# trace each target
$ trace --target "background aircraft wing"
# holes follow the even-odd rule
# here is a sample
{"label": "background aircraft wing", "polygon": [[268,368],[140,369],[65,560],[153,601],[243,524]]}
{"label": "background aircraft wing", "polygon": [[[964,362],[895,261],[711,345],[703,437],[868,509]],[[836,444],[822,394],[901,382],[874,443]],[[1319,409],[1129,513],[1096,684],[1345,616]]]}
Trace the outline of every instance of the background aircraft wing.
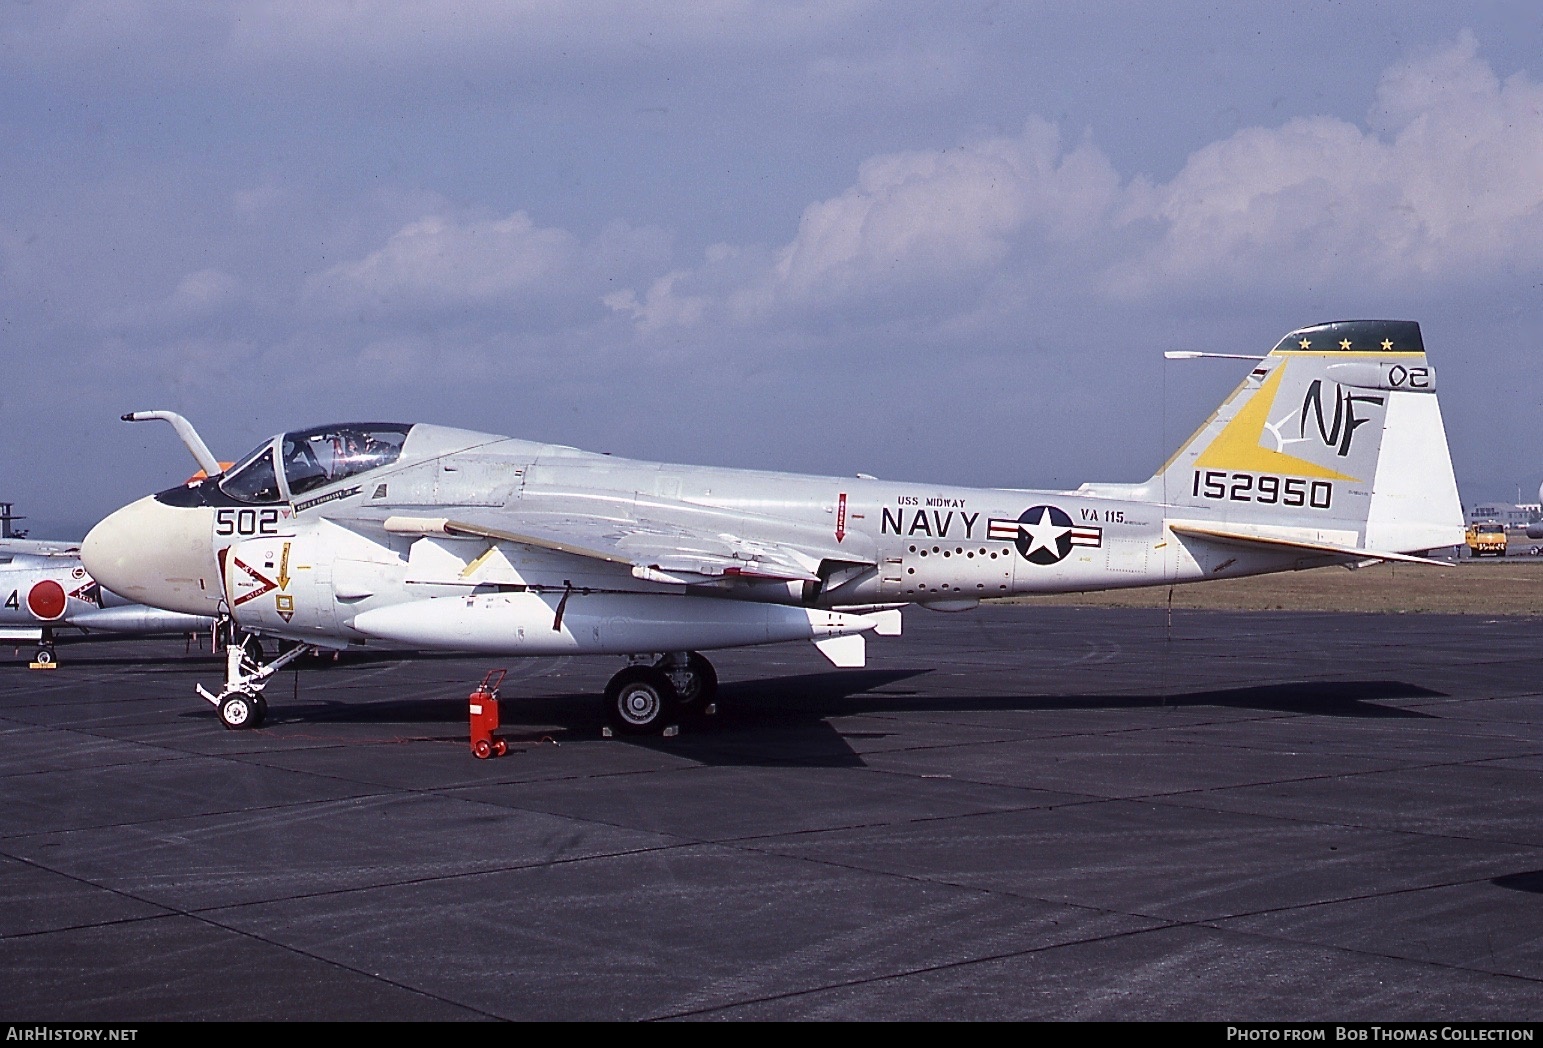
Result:
{"label": "background aircraft wing", "polygon": [[37,540],[23,538],[7,537],[0,539],[0,554],[7,555],[19,554],[48,557],[78,557],[80,552],[80,542]]}

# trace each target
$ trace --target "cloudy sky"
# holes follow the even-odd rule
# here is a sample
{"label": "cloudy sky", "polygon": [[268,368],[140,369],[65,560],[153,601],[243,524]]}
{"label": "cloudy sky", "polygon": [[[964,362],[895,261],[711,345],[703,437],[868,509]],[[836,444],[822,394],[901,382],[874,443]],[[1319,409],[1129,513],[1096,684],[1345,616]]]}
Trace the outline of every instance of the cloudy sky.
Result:
{"label": "cloudy sky", "polygon": [[0,499],[15,501],[37,534],[76,535],[120,503],[182,479],[194,467],[167,427],[117,422],[128,409],[169,408],[190,416],[219,457],[234,458],[271,433],[345,418],[433,421],[646,458],[986,485],[1059,487],[1145,478],[1242,375],[1242,361],[1163,362],[1165,348],[1262,353],[1289,329],[1320,320],[1377,317],[1419,319],[1436,366],[1463,499],[1535,498],[1543,465],[1543,10],[1534,3],[1189,3],[620,2],[308,0],[5,0],[0,8],[0,398],[4,444]]}

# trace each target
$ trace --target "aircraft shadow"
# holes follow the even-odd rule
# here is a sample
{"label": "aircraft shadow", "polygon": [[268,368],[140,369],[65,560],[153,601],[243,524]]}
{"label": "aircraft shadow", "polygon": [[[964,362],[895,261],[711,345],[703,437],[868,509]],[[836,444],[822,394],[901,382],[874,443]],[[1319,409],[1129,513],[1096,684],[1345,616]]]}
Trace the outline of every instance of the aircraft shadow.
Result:
{"label": "aircraft shadow", "polygon": [[643,744],[673,743],[671,750],[688,754],[706,764],[786,764],[840,766],[862,765],[863,761],[846,740],[882,733],[842,733],[831,725],[831,719],[858,713],[958,713],[1221,707],[1269,712],[1352,717],[1431,718],[1430,714],[1377,703],[1411,699],[1442,697],[1443,693],[1402,682],[1385,680],[1287,683],[1167,694],[1102,695],[927,695],[875,694],[870,690],[930,672],[930,670],[876,674],[861,688],[851,687],[847,673],[835,672],[725,684],[721,689],[720,714],[708,729],[670,740],[651,740]]}
{"label": "aircraft shadow", "polygon": [[[1217,707],[1275,713],[1345,717],[1428,718],[1432,715],[1381,703],[1441,697],[1443,693],[1403,682],[1387,680],[1308,681],[1161,694],[1156,692],[1133,695],[944,695],[879,691],[933,672],[922,669],[838,671],[723,683],[715,716],[692,713],[682,718],[677,736],[616,736],[614,741],[683,756],[707,765],[849,767],[865,764],[848,740],[874,737],[884,732],[843,733],[831,724],[833,719],[858,713],[961,713]],[[465,698],[397,698],[366,701],[309,697],[303,687],[298,699],[289,699],[281,689],[272,697],[267,729],[312,722],[388,726],[416,725],[444,742],[467,739],[467,714]],[[549,737],[600,737],[605,723],[598,696],[587,692],[522,697],[514,687],[502,694],[500,734],[515,748]],[[206,710],[187,715],[209,717]]]}
{"label": "aircraft shadow", "polygon": [[1495,877],[1490,880],[1493,885],[1511,890],[1539,894],[1543,894],[1543,870],[1534,870]]}
{"label": "aircraft shadow", "polygon": [[[726,695],[741,703],[766,704],[768,715],[790,707],[790,693],[795,706],[812,699],[820,717],[854,713],[850,698],[855,696],[875,711],[912,712],[959,710],[998,711],[1220,707],[1284,713],[1354,717],[1430,719],[1432,714],[1380,704],[1402,700],[1445,697],[1445,693],[1400,681],[1379,680],[1311,681],[1238,686],[1234,688],[1110,695],[1090,694],[1063,696],[1049,694],[926,696],[864,694],[868,688],[826,692],[827,686],[842,678],[840,672],[742,682],[723,686]],[[905,675],[913,676],[930,671],[920,670]]]}

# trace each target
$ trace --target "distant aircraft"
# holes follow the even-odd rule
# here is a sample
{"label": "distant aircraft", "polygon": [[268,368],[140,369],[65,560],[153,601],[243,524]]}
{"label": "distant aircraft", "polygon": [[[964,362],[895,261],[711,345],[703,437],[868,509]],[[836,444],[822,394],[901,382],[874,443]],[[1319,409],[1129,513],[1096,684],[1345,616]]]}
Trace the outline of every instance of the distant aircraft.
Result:
{"label": "distant aircraft", "polygon": [[1000,490],[660,464],[432,425],[376,422],[329,425],[277,435],[222,473],[187,422],[164,411],[123,416],[172,420],[210,479],[171,488],[118,510],[90,532],[82,549],[90,573],[132,599],[185,613],[227,616],[241,629],[300,644],[266,665],[228,648],[226,681],[218,694],[199,689],[231,729],[259,724],[267,711],[261,691],[273,672],[308,649],[382,645],[506,655],[613,654],[630,659],[605,688],[608,718],[619,732],[656,732],[714,692],[717,675],[702,650],[807,639],[838,667],[864,664],[864,633],[898,634],[900,605],[964,611],[985,598],[1198,581],[1335,564],[1422,560],[1423,552],[1462,543],[1465,530],[1435,386],[1416,322],[1350,321],[1307,326],[1285,337],[1158,472],[1144,483],[1087,484],[1074,491]]}
{"label": "distant aircraft", "polygon": [[106,634],[114,636],[208,632],[214,629],[215,618],[205,615],[193,615],[134,604],[102,588],[88,573],[81,562],[79,544],[28,539],[12,529],[12,521],[24,519],[13,514],[11,503],[0,503],[0,641],[33,646],[32,665],[42,668],[56,665],[55,641],[78,631],[83,636]]}
{"label": "distant aircraft", "polygon": [[[1543,520],[1527,525],[1526,532],[1527,537],[1535,539],[1543,539]],[[1543,485],[1540,485],[1539,492],[1539,496],[1540,502],[1543,502]]]}

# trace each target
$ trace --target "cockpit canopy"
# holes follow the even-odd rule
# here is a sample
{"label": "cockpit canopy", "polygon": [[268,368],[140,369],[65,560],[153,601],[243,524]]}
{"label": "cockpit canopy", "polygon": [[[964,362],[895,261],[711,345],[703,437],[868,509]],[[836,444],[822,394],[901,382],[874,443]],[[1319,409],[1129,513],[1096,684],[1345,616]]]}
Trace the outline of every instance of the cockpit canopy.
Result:
{"label": "cockpit canopy", "polygon": [[399,457],[411,426],[397,423],[345,423],[286,433],[265,442],[223,475],[218,486],[224,494],[237,501],[257,504],[274,503],[361,473],[394,463]]}

